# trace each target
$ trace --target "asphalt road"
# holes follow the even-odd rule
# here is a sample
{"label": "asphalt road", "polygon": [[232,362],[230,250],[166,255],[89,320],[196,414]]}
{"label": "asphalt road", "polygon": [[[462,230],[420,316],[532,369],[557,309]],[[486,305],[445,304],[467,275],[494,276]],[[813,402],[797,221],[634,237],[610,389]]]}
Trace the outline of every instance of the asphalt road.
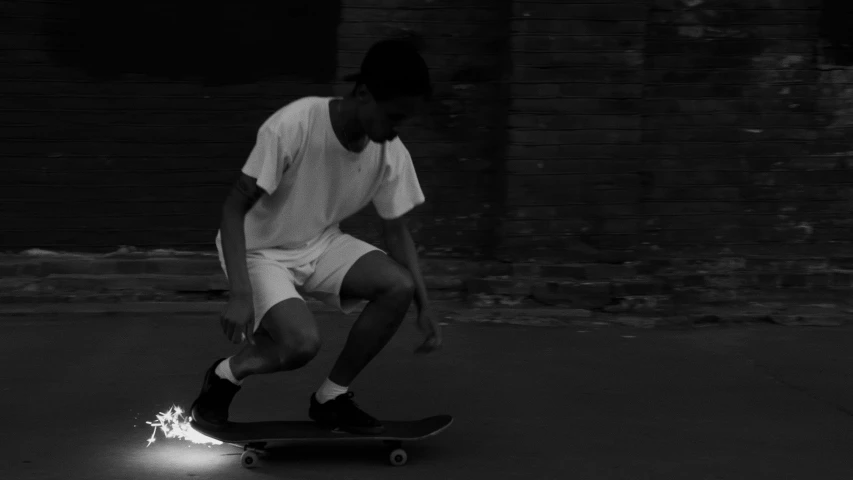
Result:
{"label": "asphalt road", "polygon": [[[382,444],[298,445],[275,452],[253,471],[241,468],[237,447],[202,445],[156,433],[157,440],[149,446],[154,428],[145,423],[175,405],[188,408],[198,391],[205,367],[234,348],[222,338],[215,315],[177,316],[153,313],[145,315],[0,317],[0,479],[235,479],[254,478],[322,479],[667,479],[853,479],[853,353],[851,328],[791,328],[772,325],[690,331],[655,331],[610,327],[529,327],[451,323],[445,327],[446,347],[441,353],[422,358],[411,353],[420,336],[409,323],[351,387],[360,406],[382,419],[412,419],[449,412],[457,419],[442,435],[408,445],[409,463],[402,467],[389,466]],[[333,314],[317,315],[325,344],[318,359],[299,371],[249,378],[232,406],[233,420],[307,419],[308,396],[325,379],[353,319]]]}

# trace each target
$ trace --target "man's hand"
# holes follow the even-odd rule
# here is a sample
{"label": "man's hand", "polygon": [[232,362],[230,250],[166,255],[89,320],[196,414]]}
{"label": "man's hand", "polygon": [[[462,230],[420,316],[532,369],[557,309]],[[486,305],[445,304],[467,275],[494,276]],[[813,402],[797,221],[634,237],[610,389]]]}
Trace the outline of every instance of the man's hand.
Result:
{"label": "man's hand", "polygon": [[441,328],[435,317],[434,313],[427,305],[418,310],[417,326],[420,331],[425,334],[426,338],[424,342],[415,351],[415,353],[422,354],[430,353],[441,348],[442,342]]}
{"label": "man's hand", "polygon": [[222,313],[220,319],[221,326],[225,335],[231,343],[238,344],[245,340],[250,344],[254,346],[254,310],[251,296],[235,296],[229,299],[225,309]]}

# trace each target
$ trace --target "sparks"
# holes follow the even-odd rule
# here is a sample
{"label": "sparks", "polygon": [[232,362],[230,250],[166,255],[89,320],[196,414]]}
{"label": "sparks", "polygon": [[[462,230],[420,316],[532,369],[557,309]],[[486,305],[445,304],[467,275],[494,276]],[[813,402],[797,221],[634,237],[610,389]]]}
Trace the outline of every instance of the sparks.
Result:
{"label": "sparks", "polygon": [[147,421],[146,423],[154,427],[154,431],[148,441],[148,446],[156,440],[156,436],[157,428],[163,431],[166,438],[176,438],[193,442],[199,444],[209,444],[220,445],[222,442],[203,435],[191,427],[190,422],[190,418],[184,416],[184,411],[179,407],[173,405],[167,412],[156,414],[157,421],[153,422]]}

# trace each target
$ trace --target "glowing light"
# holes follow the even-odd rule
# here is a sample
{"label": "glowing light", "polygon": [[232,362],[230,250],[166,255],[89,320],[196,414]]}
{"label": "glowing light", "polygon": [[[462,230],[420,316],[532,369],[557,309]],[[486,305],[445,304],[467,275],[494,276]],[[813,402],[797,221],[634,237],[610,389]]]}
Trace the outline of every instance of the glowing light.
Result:
{"label": "glowing light", "polygon": [[153,422],[147,421],[146,423],[154,427],[154,431],[148,441],[148,446],[156,440],[157,427],[163,432],[166,438],[175,438],[188,441],[199,444],[207,444],[220,445],[223,443],[211,438],[199,432],[192,428],[189,417],[184,416],[184,411],[179,407],[173,405],[167,412],[156,414],[157,421]]}

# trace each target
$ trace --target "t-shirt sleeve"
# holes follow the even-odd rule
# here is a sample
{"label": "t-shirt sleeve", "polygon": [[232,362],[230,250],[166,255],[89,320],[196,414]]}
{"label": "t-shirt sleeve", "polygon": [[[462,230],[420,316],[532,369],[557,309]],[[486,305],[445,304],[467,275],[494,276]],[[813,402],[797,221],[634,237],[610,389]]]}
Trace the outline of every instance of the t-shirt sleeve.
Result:
{"label": "t-shirt sleeve", "polygon": [[425,197],[420,186],[411,156],[403,144],[398,141],[386,144],[386,162],[383,180],[373,199],[373,203],[380,217],[387,220],[399,218],[417,206],[425,202]]}
{"label": "t-shirt sleeve", "polygon": [[271,195],[278,188],[283,174],[287,169],[294,157],[298,142],[294,133],[296,129],[286,129],[279,132],[264,124],[258,131],[255,145],[242,169],[244,174],[257,179],[257,185]]}

